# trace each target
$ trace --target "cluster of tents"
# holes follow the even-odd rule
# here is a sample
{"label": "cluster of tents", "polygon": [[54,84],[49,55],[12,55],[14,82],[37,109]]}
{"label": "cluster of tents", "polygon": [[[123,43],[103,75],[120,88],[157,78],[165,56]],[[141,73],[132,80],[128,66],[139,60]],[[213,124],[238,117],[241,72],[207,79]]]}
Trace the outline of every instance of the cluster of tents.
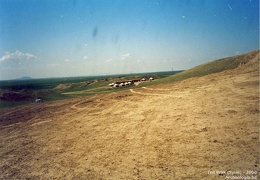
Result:
{"label": "cluster of tents", "polygon": [[[117,82],[108,84],[109,86],[114,87],[120,87],[124,86],[133,85],[136,83],[134,82],[147,81],[145,80],[147,79],[143,78],[140,80],[130,80],[122,82]],[[150,77],[149,80],[150,81],[154,80],[154,78]]]}
{"label": "cluster of tents", "polygon": [[114,87],[120,87],[130,85],[134,85],[134,81],[125,81],[127,82],[122,82],[110,83],[109,86]]}

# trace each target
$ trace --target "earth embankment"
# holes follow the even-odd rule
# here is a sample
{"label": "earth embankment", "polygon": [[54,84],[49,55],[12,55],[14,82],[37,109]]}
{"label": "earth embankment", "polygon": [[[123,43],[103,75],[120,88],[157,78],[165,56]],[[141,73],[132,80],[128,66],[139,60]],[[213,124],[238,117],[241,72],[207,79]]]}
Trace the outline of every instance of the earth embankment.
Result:
{"label": "earth embankment", "polygon": [[223,171],[240,171],[244,173],[248,170],[259,170],[259,60],[252,65],[243,65],[236,69],[201,77],[197,77],[173,83],[164,84],[112,93],[39,104],[5,110],[1,110],[0,121],[0,159],[0,178],[7,179],[42,179],[160,179],[225,179],[226,174],[220,173],[209,174],[209,172]]}

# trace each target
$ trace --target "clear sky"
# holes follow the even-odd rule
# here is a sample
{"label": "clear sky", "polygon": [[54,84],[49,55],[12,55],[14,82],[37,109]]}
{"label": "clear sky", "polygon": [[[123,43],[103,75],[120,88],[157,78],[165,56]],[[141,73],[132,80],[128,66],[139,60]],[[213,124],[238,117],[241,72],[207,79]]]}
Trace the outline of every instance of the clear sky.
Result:
{"label": "clear sky", "polygon": [[259,49],[259,0],[0,0],[0,79],[12,79],[27,76],[35,78],[71,76],[81,76],[109,74],[145,72],[179,70],[187,69],[208,61],[243,53]]}

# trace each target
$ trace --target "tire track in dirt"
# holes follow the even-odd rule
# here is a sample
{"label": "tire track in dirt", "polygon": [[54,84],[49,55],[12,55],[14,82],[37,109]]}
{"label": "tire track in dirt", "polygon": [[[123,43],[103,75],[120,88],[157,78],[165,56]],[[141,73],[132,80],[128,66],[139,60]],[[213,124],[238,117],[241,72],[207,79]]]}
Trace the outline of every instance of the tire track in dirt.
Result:
{"label": "tire track in dirt", "polygon": [[171,96],[171,97],[174,95],[164,94],[150,93],[138,92],[132,89],[130,89],[130,92],[136,94],[146,95],[151,96]]}
{"label": "tire track in dirt", "polygon": [[87,105],[91,103],[94,103],[94,101],[90,100],[84,100],[77,103],[75,103],[69,107],[71,108],[69,109],[78,110],[83,110],[89,107]]}
{"label": "tire track in dirt", "polygon": [[[155,93],[151,92],[153,93],[142,92],[131,89],[130,88],[130,92],[134,94],[144,95],[147,96],[151,96],[163,98],[178,98],[178,99],[182,98],[184,94],[187,94],[191,92],[187,91],[182,91],[181,94],[179,90],[174,91],[173,89],[173,91],[169,93],[170,92],[166,93]],[[155,88],[154,90],[156,90]]]}
{"label": "tire track in dirt", "polygon": [[174,89],[167,89],[153,88],[143,87],[141,88],[149,90],[153,90],[158,91],[156,90],[161,91],[172,91]]}
{"label": "tire track in dirt", "polygon": [[44,120],[46,121],[35,122],[37,123],[33,123],[29,126],[35,126],[49,122],[53,121],[51,120]]}

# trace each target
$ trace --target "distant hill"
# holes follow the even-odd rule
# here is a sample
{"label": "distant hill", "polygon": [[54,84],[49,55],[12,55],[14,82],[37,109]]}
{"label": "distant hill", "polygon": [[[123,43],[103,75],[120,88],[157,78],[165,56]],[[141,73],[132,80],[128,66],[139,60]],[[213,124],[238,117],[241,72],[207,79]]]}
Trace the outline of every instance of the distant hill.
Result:
{"label": "distant hill", "polygon": [[27,80],[34,79],[28,76],[23,76],[25,77],[22,77],[14,80]]}
{"label": "distant hill", "polygon": [[[214,73],[222,72],[222,71],[234,69],[240,66],[244,66],[248,68],[250,66],[248,65],[255,67],[253,68],[258,68],[253,66],[258,66],[259,68],[259,50],[256,50],[251,52],[235,56],[224,58],[209,62],[203,64],[190,69],[174,75],[168,77],[163,80],[165,82],[170,82],[182,80],[189,78],[202,76]],[[252,61],[254,62],[249,62]],[[250,65],[253,64],[255,65]]]}

